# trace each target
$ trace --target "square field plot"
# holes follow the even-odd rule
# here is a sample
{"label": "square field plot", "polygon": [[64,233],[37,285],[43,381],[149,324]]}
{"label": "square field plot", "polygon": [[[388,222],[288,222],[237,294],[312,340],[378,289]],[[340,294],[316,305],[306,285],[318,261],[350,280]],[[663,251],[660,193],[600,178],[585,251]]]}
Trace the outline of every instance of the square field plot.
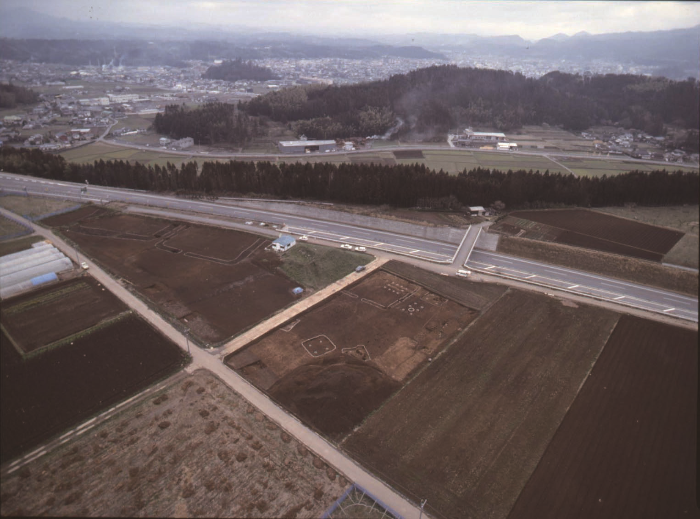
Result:
{"label": "square field plot", "polygon": [[407,280],[380,270],[316,306],[227,358],[226,363],[310,425],[334,438],[338,438],[347,433],[406,381],[412,373],[439,352],[477,316],[477,312],[445,298]]}
{"label": "square field plot", "polygon": [[331,352],[337,349],[334,343],[329,338],[324,335],[320,335],[313,338],[302,341],[302,345],[309,355],[315,358]]}
{"label": "square field plot", "polygon": [[351,455],[383,479],[393,482],[414,500],[427,499],[427,511],[435,517],[505,518],[537,464],[617,321],[618,315],[602,309],[580,305],[574,308],[548,297],[511,289],[483,314],[442,354],[411,380],[402,390],[346,437],[342,445]]}
{"label": "square field plot", "polygon": [[85,276],[56,284],[5,300],[0,311],[0,322],[21,355],[24,356],[67,337],[109,320],[128,310],[126,306],[110,292],[104,289],[94,278]]}

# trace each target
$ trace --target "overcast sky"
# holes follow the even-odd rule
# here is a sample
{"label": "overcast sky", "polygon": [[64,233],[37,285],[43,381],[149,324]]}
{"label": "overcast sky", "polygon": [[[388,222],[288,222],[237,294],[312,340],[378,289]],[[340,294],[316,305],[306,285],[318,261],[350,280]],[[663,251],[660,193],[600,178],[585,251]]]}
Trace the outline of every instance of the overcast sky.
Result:
{"label": "overcast sky", "polygon": [[470,33],[484,35],[506,35],[517,34],[527,39],[538,39],[558,33],[573,34],[584,30],[593,34],[632,31],[647,31],[689,27],[700,24],[700,2],[657,2],[607,1],[601,2],[529,1],[413,0],[110,0],[0,0],[0,11],[17,6],[24,6],[50,15],[85,21],[95,20],[166,25],[185,25],[189,23],[245,26],[255,28],[303,33],[346,35],[397,34],[416,32],[449,33]]}

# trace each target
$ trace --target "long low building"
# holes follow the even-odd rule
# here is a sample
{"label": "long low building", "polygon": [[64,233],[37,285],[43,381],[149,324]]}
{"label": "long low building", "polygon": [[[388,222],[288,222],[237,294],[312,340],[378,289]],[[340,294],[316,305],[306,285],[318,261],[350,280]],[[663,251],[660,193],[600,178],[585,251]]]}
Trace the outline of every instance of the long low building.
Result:
{"label": "long low building", "polygon": [[280,153],[297,154],[316,152],[336,151],[337,146],[335,140],[299,140],[297,141],[278,141],[278,148]]}

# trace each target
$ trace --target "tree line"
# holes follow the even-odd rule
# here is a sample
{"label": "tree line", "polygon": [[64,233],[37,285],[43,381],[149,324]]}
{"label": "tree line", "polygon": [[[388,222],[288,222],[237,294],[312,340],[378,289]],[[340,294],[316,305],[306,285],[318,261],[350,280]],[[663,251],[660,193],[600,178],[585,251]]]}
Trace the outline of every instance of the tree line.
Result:
{"label": "tree line", "polygon": [[[277,121],[305,126],[306,135],[313,138],[362,136],[385,132],[398,116],[408,121],[403,131],[425,132],[430,131],[445,132],[458,125],[487,126],[509,131],[531,124],[561,125],[569,130],[584,130],[596,124],[618,124],[627,128],[636,128],[654,135],[661,135],[665,123],[688,128],[697,128],[700,124],[700,90],[698,81],[691,78],[681,81],[641,76],[612,74],[587,76],[557,72],[552,72],[537,79],[508,71],[468,68],[444,64],[393,76],[386,80],[343,86],[301,86],[270,93],[253,99],[242,107],[248,114],[268,117]],[[386,115],[372,133],[362,126],[359,114],[368,111],[380,112]],[[335,123],[340,129],[331,136],[328,129]]]}
{"label": "tree line", "polygon": [[0,83],[0,108],[13,108],[20,104],[30,104],[38,102],[39,95],[34,91],[28,88],[11,84]]}
{"label": "tree line", "polygon": [[566,205],[588,207],[624,205],[630,203],[649,206],[664,205],[698,204],[700,193],[699,173],[666,170],[647,172],[633,171],[615,176],[577,177],[555,173],[519,170],[507,172],[478,168],[455,175],[433,171],[421,164],[388,166],[372,164],[283,163],[231,161],[227,162],[204,162],[200,170],[196,162],[183,163],[180,168],[170,163],[163,167],[120,161],[96,161],[92,164],[71,164],[61,157],[34,149],[5,147],[0,150],[0,168],[6,171],[59,180],[99,185],[165,192],[196,193],[211,195],[262,195],[269,197],[303,199],[353,204],[390,205],[396,207],[414,207],[453,197],[461,205],[490,205],[499,200],[511,208],[536,208]]}
{"label": "tree line", "polygon": [[157,113],[153,123],[154,131],[178,139],[186,137],[192,137],[197,145],[204,144],[209,145],[223,143],[238,145],[244,145],[252,139],[265,134],[258,119],[237,111],[235,105],[218,102],[204,104],[196,108],[189,108],[182,105],[167,105],[162,113]]}

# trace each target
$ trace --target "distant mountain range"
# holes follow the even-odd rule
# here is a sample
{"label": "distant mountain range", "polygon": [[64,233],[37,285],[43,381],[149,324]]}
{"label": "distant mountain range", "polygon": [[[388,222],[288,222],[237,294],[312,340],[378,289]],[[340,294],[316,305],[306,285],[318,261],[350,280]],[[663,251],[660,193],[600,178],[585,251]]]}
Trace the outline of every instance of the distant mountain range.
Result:
{"label": "distant mountain range", "polygon": [[[529,41],[517,35],[481,36],[474,34],[445,34],[415,33],[395,36],[379,35],[374,38],[335,38],[294,34],[286,32],[264,32],[241,26],[220,27],[192,24],[185,28],[116,23],[108,21],[81,22],[47,15],[24,8],[5,10],[0,18],[0,58],[39,61],[47,60],[78,64],[89,54],[86,63],[107,63],[116,58],[124,65],[149,64],[176,64],[188,59],[257,59],[269,57],[322,58],[330,57],[358,59],[386,56],[440,60],[454,52],[476,56],[490,56],[517,59],[531,58],[555,62],[562,60],[584,64],[597,60],[657,67],[660,75],[678,78],[700,75],[700,25],[691,28],[648,32],[630,32],[592,35],[586,32],[580,32],[571,36],[561,33],[536,41]],[[90,43],[90,52],[80,51],[78,56],[62,56],[58,49],[68,47],[63,43],[46,44],[46,40],[101,40],[100,44]],[[57,49],[50,51],[52,45]]]}

